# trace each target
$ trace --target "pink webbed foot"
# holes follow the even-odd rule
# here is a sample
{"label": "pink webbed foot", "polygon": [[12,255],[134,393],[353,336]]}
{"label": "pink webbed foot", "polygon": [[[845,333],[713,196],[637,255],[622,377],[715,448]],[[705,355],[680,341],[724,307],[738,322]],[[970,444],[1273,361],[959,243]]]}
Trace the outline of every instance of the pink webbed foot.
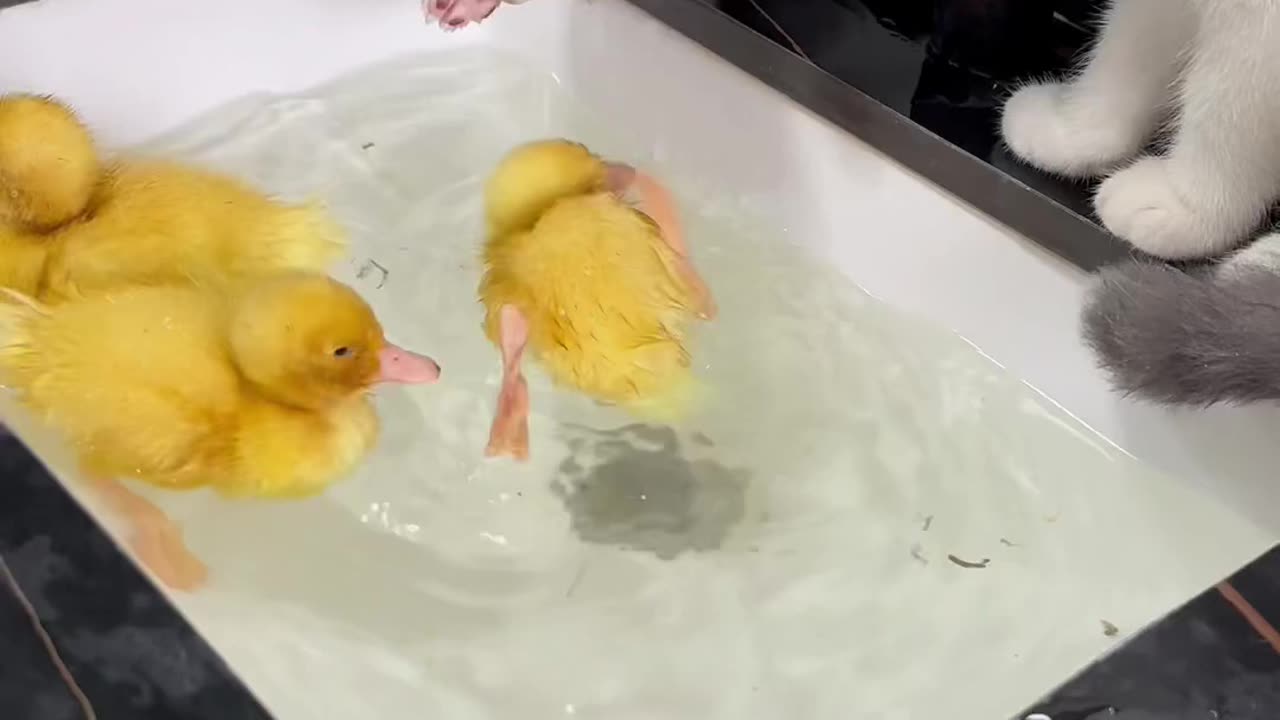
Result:
{"label": "pink webbed foot", "polygon": [[657,225],[665,242],[677,255],[676,272],[689,289],[694,301],[695,310],[700,317],[707,320],[714,319],[718,313],[718,309],[708,287],[692,263],[674,200],[666,188],[648,174],[623,164],[612,163],[607,166],[606,182],[612,192],[621,195],[633,189],[639,197],[639,209],[651,218]]}
{"label": "pink webbed foot", "polygon": [[473,22],[478,23],[489,17],[501,3],[501,0],[423,0],[423,12],[428,21],[437,21],[440,27],[446,31],[452,31],[460,29]]}
{"label": "pink webbed foot", "polygon": [[175,590],[191,592],[200,588],[207,583],[208,570],[204,563],[186,547],[181,528],[160,509],[119,482],[89,475],[94,491],[127,523],[129,530],[128,543],[140,561],[166,586]]}
{"label": "pink webbed foot", "polygon": [[526,319],[518,309],[510,305],[504,305],[500,312],[500,346],[503,359],[503,375],[502,384],[485,454],[490,457],[507,455],[521,461],[529,459],[529,440],[528,423],[529,401],[527,384],[520,367],[528,336],[528,327]]}

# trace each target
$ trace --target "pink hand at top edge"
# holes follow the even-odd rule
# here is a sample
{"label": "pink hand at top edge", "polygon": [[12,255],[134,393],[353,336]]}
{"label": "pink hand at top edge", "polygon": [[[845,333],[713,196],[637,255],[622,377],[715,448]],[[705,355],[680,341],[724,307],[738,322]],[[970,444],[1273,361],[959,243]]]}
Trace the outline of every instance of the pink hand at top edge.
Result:
{"label": "pink hand at top edge", "polygon": [[452,31],[460,29],[471,23],[478,23],[489,17],[501,3],[501,0],[422,0],[422,8],[427,21],[438,20],[439,27],[446,31]]}

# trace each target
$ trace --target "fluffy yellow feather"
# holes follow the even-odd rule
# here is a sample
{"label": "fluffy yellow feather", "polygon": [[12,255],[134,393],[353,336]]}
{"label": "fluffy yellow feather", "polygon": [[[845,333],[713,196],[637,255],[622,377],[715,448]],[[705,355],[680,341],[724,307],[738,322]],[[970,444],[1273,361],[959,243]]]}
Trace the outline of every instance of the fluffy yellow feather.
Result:
{"label": "fluffy yellow feather", "polygon": [[0,96],[0,226],[35,232],[47,232],[75,219],[85,211],[95,190],[101,171],[99,157],[91,135],[70,109],[50,98],[19,94]]}
{"label": "fluffy yellow feather", "polygon": [[36,296],[43,284],[44,270],[49,253],[50,244],[48,238],[40,234],[11,228],[0,224],[0,288],[12,289],[29,296]]}
{"label": "fluffy yellow feather", "polygon": [[217,284],[282,270],[322,271],[345,251],[342,229],[318,206],[277,203],[243,182],[214,172],[179,163],[128,157],[108,163],[101,161],[90,134],[69,108],[50,98],[12,95],[0,97],[0,285],[52,302],[67,296],[126,284],[189,281]]}
{"label": "fluffy yellow feather", "polygon": [[[230,496],[285,497],[314,494],[349,470],[373,444],[379,427],[366,393],[381,380],[432,381],[439,372],[435,363],[389,345],[371,309],[353,290],[321,274],[285,273],[252,281],[230,293],[188,285],[123,287],[101,293],[67,298],[55,306],[44,306],[10,291],[0,308],[0,377],[36,415],[68,438],[90,478],[133,478],[174,490],[210,486]],[[154,545],[174,542],[142,527],[138,542],[144,559],[172,551],[158,551]],[[184,574],[156,559],[153,570],[181,585]]]}
{"label": "fluffy yellow feather", "polygon": [[166,161],[133,159],[119,162],[107,170],[86,219],[59,231],[47,264],[43,294],[54,299],[70,292],[91,292],[124,283],[151,283],[181,280],[220,283],[287,270],[323,271],[343,254],[346,245],[342,230],[321,208],[313,205],[285,205],[272,200],[240,181],[213,172]]}
{"label": "fluffy yellow feather", "polygon": [[37,293],[42,283],[45,264],[51,244],[47,234],[82,216],[87,210],[102,172],[97,151],[88,131],[68,108],[49,98],[26,95],[0,95],[0,287],[12,288],[29,295]]}
{"label": "fluffy yellow feather", "polygon": [[680,245],[673,241],[679,228],[663,228],[650,216],[673,217],[671,209],[635,208],[620,197],[634,183],[635,170],[602,161],[581,144],[553,139],[517,147],[502,160],[485,188],[487,239],[484,250],[485,272],[478,291],[486,310],[485,333],[502,351],[507,372],[488,452],[523,457],[528,453],[522,406],[527,403],[518,363],[525,345],[556,383],[582,392],[602,402],[619,405],[640,413],[669,417],[679,413],[691,387],[690,357],[685,345],[688,323],[710,307]]}

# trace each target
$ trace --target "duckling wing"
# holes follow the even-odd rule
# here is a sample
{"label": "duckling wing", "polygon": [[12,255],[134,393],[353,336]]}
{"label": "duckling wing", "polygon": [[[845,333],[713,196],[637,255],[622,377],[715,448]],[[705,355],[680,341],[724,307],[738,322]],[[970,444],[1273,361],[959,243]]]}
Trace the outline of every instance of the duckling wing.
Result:
{"label": "duckling wing", "polygon": [[133,475],[155,482],[177,485],[199,482],[191,460],[208,454],[234,410],[239,393],[238,380],[223,350],[214,308],[197,301],[198,294],[185,288],[134,288],[116,293],[68,301],[48,309],[10,300],[0,305],[0,379],[18,391],[23,401],[54,428],[66,434],[91,470],[108,476]]}
{"label": "duckling wing", "polygon": [[51,242],[46,237],[6,227],[0,224],[0,287],[11,289],[32,297],[39,292],[42,277]]}
{"label": "duckling wing", "polygon": [[91,220],[67,229],[49,274],[53,291],[70,284],[83,289],[114,287],[125,283],[179,281],[194,279],[219,281],[281,270],[324,270],[346,250],[342,229],[317,205],[282,205],[233,178],[170,162],[138,161],[119,165],[112,170],[93,209]]}
{"label": "duckling wing", "polygon": [[609,402],[628,402],[655,392],[688,366],[689,358],[682,345],[684,330],[691,313],[689,288],[680,278],[676,254],[662,239],[653,221],[605,193],[564,199],[548,210],[529,232],[491,242],[486,254],[488,272],[480,290],[488,311],[487,328],[490,338],[497,341],[497,316],[503,304],[513,304],[528,317],[531,349],[555,379]]}

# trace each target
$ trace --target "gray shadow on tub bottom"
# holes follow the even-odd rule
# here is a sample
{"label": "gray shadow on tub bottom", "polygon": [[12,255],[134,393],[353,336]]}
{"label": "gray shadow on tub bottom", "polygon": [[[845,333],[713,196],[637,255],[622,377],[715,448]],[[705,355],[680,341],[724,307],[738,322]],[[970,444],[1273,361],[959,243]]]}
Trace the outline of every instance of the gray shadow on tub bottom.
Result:
{"label": "gray shadow on tub bottom", "polygon": [[553,481],[553,490],[560,496],[570,514],[573,530],[583,541],[649,553],[668,561],[686,552],[704,552],[719,549],[736,526],[744,520],[749,474],[708,459],[687,459],[685,445],[675,431],[668,427],[636,424],[605,431],[565,425],[571,455],[562,462]]}

